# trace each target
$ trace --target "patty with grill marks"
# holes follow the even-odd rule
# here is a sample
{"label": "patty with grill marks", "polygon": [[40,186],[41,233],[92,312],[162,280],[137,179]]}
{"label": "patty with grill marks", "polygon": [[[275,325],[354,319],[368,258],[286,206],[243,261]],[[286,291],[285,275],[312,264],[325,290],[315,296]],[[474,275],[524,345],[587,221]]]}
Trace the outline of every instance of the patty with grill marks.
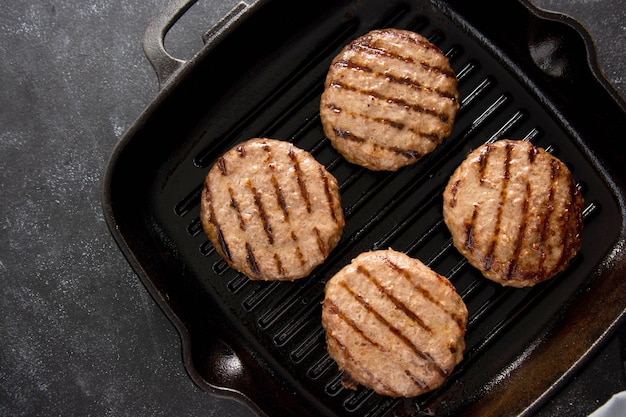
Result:
{"label": "patty with grill marks", "polygon": [[348,45],[334,58],[329,69],[320,103],[320,115],[325,134],[330,140],[334,148],[349,161],[372,170],[394,171],[402,167],[416,162],[425,155],[431,152],[451,133],[456,113],[459,107],[456,76],[444,54],[424,37],[414,32],[396,29],[381,29],[372,31],[356,39]]}
{"label": "patty with grill marks", "polygon": [[410,257],[403,253],[390,249],[362,253],[330,279],[326,285],[322,311],[322,323],[325,330],[328,352],[344,373],[343,383],[345,387],[354,389],[359,384],[369,387],[379,394],[396,397],[414,397],[439,387],[463,358],[468,311],[463,301],[449,281],[418,260]]}
{"label": "patty with grill marks", "polygon": [[324,261],[340,240],[345,224],[337,181],[312,155],[289,142],[265,138],[254,138],[237,145],[220,157],[210,170],[205,181],[201,199],[201,221],[205,231],[216,250],[231,267],[243,273],[253,280],[293,280],[307,276],[313,269]]}
{"label": "patty with grill marks", "polygon": [[583,224],[582,218],[583,198],[570,171],[564,163],[549,153],[527,141],[503,139],[492,143],[483,145],[469,154],[452,175],[444,191],[443,213],[445,222],[451,233],[455,247],[487,278],[505,286],[520,287],[529,287],[546,280],[564,270],[581,247]]}

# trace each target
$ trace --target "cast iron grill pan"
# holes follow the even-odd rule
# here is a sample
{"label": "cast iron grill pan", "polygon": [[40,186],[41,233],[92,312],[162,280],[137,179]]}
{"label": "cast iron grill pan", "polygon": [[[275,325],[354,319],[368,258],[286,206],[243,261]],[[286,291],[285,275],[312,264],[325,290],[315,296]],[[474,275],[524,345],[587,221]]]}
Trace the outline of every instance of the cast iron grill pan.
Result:
{"label": "cast iron grill pan", "polygon": [[[623,271],[623,260],[617,250],[623,242],[623,187],[611,160],[598,158],[624,128],[624,105],[609,92],[581,57],[586,47],[579,32],[562,22],[532,14],[530,6],[507,0],[472,6],[502,9],[489,16],[516,16],[505,25],[510,32],[494,38],[498,26],[460,2],[394,1],[344,1],[298,2],[261,0],[176,74],[120,142],[109,164],[105,186],[105,213],[113,235],[150,292],[180,330],[186,367],[194,381],[205,389],[243,400],[261,414],[310,416],[475,415],[515,415],[531,412],[565,380],[622,317],[626,301],[624,286],[617,278]],[[428,394],[405,400],[382,397],[363,387],[353,391],[341,387],[341,374],[327,353],[321,322],[321,305],[325,282],[360,252],[389,247],[419,259],[451,281],[469,308],[465,357],[442,387]],[[528,289],[504,288],[483,278],[454,248],[442,217],[442,191],[455,168],[476,146],[505,137],[528,140],[557,156],[571,168],[585,199],[583,247],[568,269],[551,280]],[[229,268],[207,240],[199,220],[199,198],[205,176],[217,158],[235,144],[252,137],[269,137],[287,140],[311,152],[339,181],[346,223],[342,240],[326,261],[307,278],[293,282],[255,282]],[[329,63],[344,45],[368,30],[385,27],[408,29],[423,34],[447,55],[459,79],[461,105],[452,135],[418,163],[394,173],[372,172],[348,163],[331,147],[319,120],[319,100]],[[604,124],[592,123],[595,134],[568,113],[579,87],[582,95],[594,90],[594,107],[583,111],[602,113]],[[542,52],[540,42],[552,42],[552,52]],[[477,22],[486,28],[484,33],[472,25]],[[512,40],[500,39],[513,32]],[[611,307],[596,308],[610,301]]]}

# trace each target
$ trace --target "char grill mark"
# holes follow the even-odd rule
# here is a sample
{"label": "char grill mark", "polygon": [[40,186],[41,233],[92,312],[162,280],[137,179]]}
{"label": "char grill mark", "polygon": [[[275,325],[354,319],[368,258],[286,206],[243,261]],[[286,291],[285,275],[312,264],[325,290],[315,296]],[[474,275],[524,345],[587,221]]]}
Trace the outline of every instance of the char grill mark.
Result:
{"label": "char grill mark", "polygon": [[216,223],[215,225],[216,229],[217,237],[221,249],[224,254],[229,262],[232,262],[232,256],[230,252],[229,248],[222,231],[218,224]]}
{"label": "char grill mark", "polygon": [[[401,149],[397,147],[393,147],[381,145],[376,143],[372,143],[375,147],[381,150],[387,150],[403,156],[409,159],[418,159],[422,156],[420,153],[413,150],[409,150]],[[346,130],[334,129],[334,131],[337,136],[347,140],[353,141],[359,143],[364,143],[369,141],[364,138],[357,136]]]}
{"label": "char grill mark", "polygon": [[308,213],[311,213],[312,211],[311,203],[308,191],[305,183],[303,179],[304,174],[302,172],[299,160],[296,154],[290,149],[288,154],[294,165],[295,170],[296,174],[296,179],[303,199]]}
{"label": "char grill mark", "polygon": [[[485,270],[490,270],[493,265],[494,256],[497,243],[500,239],[501,227],[503,211],[507,197],[507,193],[510,177],[510,168],[511,156],[513,145],[507,143],[505,150],[504,169],[501,180],[498,185],[500,186],[500,198],[495,219],[495,229],[485,257],[484,266]],[[486,147],[487,151],[485,155],[485,165],[487,164],[487,160],[491,152],[490,153],[491,147]],[[481,179],[484,174],[485,169],[481,165]]]}
{"label": "char grill mark", "polygon": [[[330,300],[325,300],[330,310],[335,314],[353,330],[364,340],[384,353],[388,353],[388,349],[378,343],[374,340],[368,337],[366,333],[359,327],[357,323],[341,310]],[[369,378],[376,381],[388,391],[400,395],[398,393],[378,378],[373,375],[371,371],[353,356],[350,351],[336,336],[331,333],[327,333],[327,337],[333,340],[340,348],[342,352],[351,362],[355,364],[364,372],[369,376]],[[351,376],[348,376],[351,382]]]}
{"label": "char grill mark", "polygon": [[223,176],[224,175],[228,175],[227,167],[225,158],[223,156],[218,159],[218,163],[217,164]]}
{"label": "char grill mark", "polygon": [[485,180],[485,171],[487,163],[488,157],[492,149],[488,143],[483,150],[481,152],[478,159],[479,169],[478,167],[479,184],[483,184]]}
{"label": "char grill mark", "polygon": [[270,245],[274,245],[274,240],[272,227],[269,223],[269,218],[264,206],[261,195],[256,188],[252,184],[249,180],[246,183],[247,188],[249,189],[253,196],[255,205],[256,206],[260,216],[266,236]]}
{"label": "char grill mark", "polygon": [[443,377],[447,376],[448,371],[444,369],[433,359],[431,355],[418,348],[401,330],[397,328],[391,323],[379,312],[374,308],[362,294],[356,292],[348,285],[344,282],[340,283],[340,286],[346,291],[370,313],[385,327],[393,334],[397,337],[418,357],[425,361],[428,365],[432,367]]}
{"label": "char grill mark", "polygon": [[[304,255],[301,250],[300,246],[296,246],[295,249],[295,253],[302,266],[306,264],[306,259]],[[291,230],[291,237],[294,242],[296,242],[299,240],[297,235],[294,230]]]}
{"label": "char grill mark", "polygon": [[318,228],[314,226],[313,231],[314,235],[315,234],[318,247],[318,249],[325,257],[327,254],[327,248],[322,239],[321,234]]}
{"label": "char grill mark", "polygon": [[355,135],[348,131],[335,128],[334,133],[339,137],[350,140],[354,142],[361,143],[365,143],[366,139],[363,138]]}
{"label": "char grill mark", "polygon": [[[343,59],[338,61],[333,65],[353,70],[370,74],[374,77],[382,78],[391,83],[405,86],[412,89],[436,94],[440,97],[455,102],[457,101],[456,95],[447,91],[432,88],[424,85],[408,77],[395,76],[391,74],[378,72],[372,68],[349,59]],[[455,77],[454,73],[433,67],[429,67],[426,63],[421,64],[423,70],[437,72],[443,74],[447,77]],[[367,92],[355,86],[334,82],[332,86],[345,88],[355,91]],[[447,116],[446,118],[441,121],[447,121]]]}
{"label": "char grill mark", "polygon": [[540,152],[536,146],[531,146],[529,150],[529,155],[528,155],[530,163],[533,163],[535,160],[536,155]]}
{"label": "char grill mark", "polygon": [[[370,96],[380,101],[395,105],[399,107],[404,111],[408,110],[429,115],[437,118],[444,123],[448,122],[449,118],[447,114],[441,113],[431,109],[426,108],[418,104],[408,102],[393,96],[387,96],[374,91],[368,90],[355,86],[335,81],[330,86],[334,88],[339,88],[344,90],[351,91]],[[396,77],[389,75],[384,76],[389,82],[406,85],[410,87],[418,85],[405,78]],[[450,94],[438,91],[434,91],[441,97],[453,100],[454,97],[450,98]],[[385,119],[370,119],[379,122],[389,124],[393,126],[393,122]],[[340,110],[336,103],[333,103],[332,108],[335,111]],[[363,70],[363,67],[356,67],[355,69]],[[427,89],[422,87],[414,87],[416,88]],[[374,72],[370,68],[368,72]],[[411,129],[417,133],[421,132]],[[405,125],[400,125],[402,129]],[[380,74],[381,77],[384,75]]]}
{"label": "char grill mark", "polygon": [[394,296],[394,294],[389,290],[383,287],[367,269],[360,265],[356,268],[358,272],[363,275],[376,287],[378,291],[382,293],[389,298],[396,307],[407,315],[410,319],[416,323],[423,329],[431,335],[434,331],[418,316],[409,309],[404,303]]}
{"label": "char grill mark", "polygon": [[476,241],[474,237],[474,232],[476,220],[478,216],[478,210],[476,206],[473,211],[470,223],[465,224],[465,240],[464,247],[468,250],[473,251],[475,248]]}
{"label": "char grill mark", "polygon": [[[371,338],[364,332],[354,320],[351,315],[344,312],[331,300],[327,299],[325,302],[330,311],[335,314],[352,329],[363,339],[383,352],[388,352],[387,348]],[[332,332],[328,335],[332,336]],[[339,343],[339,341],[335,338]]]}
{"label": "char grill mark", "polygon": [[283,266],[282,262],[278,253],[274,253],[274,258],[276,266],[276,270],[278,271],[279,275],[284,276],[286,275],[286,272]]}
{"label": "char grill mark", "polygon": [[327,201],[327,205],[330,211],[331,216],[334,222],[337,223],[339,222],[337,216],[333,207],[334,199],[332,193],[330,189],[329,180],[327,175],[321,167],[319,173],[323,184],[326,197]]}
{"label": "char grill mark", "polygon": [[[341,108],[335,103],[330,103],[327,107],[334,112],[347,114],[354,117],[359,117],[367,119],[377,123],[386,125],[401,131],[402,130],[407,130],[415,135],[426,139],[434,143],[439,142],[439,136],[436,134],[426,132],[389,119],[365,116],[367,115],[354,112],[347,111]],[[439,118],[443,122],[447,121],[447,115],[424,109],[423,113],[430,114]],[[385,99],[383,96],[371,93],[367,93],[389,103],[401,105],[400,101],[395,99]],[[415,110],[420,106],[414,105],[410,107],[403,107],[403,109],[411,108],[411,109]],[[360,138],[359,142],[363,143],[367,139]],[[346,132],[339,129],[335,129],[335,132]],[[337,133],[338,136],[343,137],[343,136]],[[336,86],[338,84],[332,84]]]}
{"label": "char grill mark", "polygon": [[232,209],[236,211],[237,217],[239,222],[239,226],[242,231],[246,229],[245,221],[244,220],[237,201],[236,198],[234,191],[230,186],[228,190],[230,198],[230,205]]}
{"label": "char grill mark", "polygon": [[275,176],[273,174],[271,177],[272,186],[273,185],[278,204],[283,214],[284,220],[289,221],[289,208],[287,204],[284,196],[282,192],[282,188],[279,184]]}
{"label": "char grill mark", "polygon": [[246,258],[251,270],[256,277],[260,277],[261,276],[261,272],[259,266],[257,262],[251,246],[249,242],[246,242],[245,246],[246,246],[247,257]]}
{"label": "char grill mark", "polygon": [[301,265],[305,265],[306,263],[306,259],[303,254],[299,246],[295,247],[296,255],[300,261]]}
{"label": "char grill mark", "polygon": [[459,186],[461,181],[459,180],[458,180],[453,183],[451,190],[452,195],[452,199],[450,200],[449,204],[451,207],[455,207],[457,203],[457,199],[458,189]]}
{"label": "char grill mark", "polygon": [[396,264],[388,257],[384,257],[385,264],[389,266],[393,270],[401,274],[404,278],[406,280],[413,285],[413,286],[423,297],[449,315],[458,326],[460,329],[465,330],[462,318],[457,315],[449,310],[443,305],[441,303],[438,298],[432,295],[427,289],[415,282],[411,278],[411,274],[406,270],[402,268]]}
{"label": "char grill mark", "polygon": [[[411,57],[407,57],[400,55],[379,47],[371,43],[367,38],[362,42],[356,43],[351,46],[352,49],[360,49],[376,55],[383,56],[392,59],[400,60],[410,64],[416,64],[422,67],[427,72],[435,72],[450,78],[455,78],[455,74],[449,70],[436,66],[431,65],[423,61],[417,61]],[[429,51],[432,47],[426,43],[413,37],[405,36],[404,34],[396,32],[387,32],[387,34],[391,34],[396,37],[402,38],[404,40],[420,46]]]}
{"label": "char grill mark", "polygon": [[427,391],[430,389],[429,385],[419,378],[412,373],[408,370],[405,370],[405,374],[412,380],[414,384],[421,388],[422,390]]}

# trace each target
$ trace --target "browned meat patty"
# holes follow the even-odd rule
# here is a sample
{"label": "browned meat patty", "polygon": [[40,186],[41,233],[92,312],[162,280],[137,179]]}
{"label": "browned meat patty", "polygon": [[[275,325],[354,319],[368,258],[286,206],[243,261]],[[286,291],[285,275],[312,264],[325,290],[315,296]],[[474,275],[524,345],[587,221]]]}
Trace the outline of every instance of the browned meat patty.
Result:
{"label": "browned meat patty", "polygon": [[583,199],[566,165],[554,156],[526,141],[516,140],[501,140],[494,143],[484,145],[471,152],[452,175],[444,192],[443,216],[452,236],[455,247],[468,259],[469,263],[481,271],[485,277],[506,286],[521,287],[532,286],[553,276],[565,268],[581,247]]}
{"label": "browned meat patty", "polygon": [[336,179],[310,154],[288,142],[271,139],[255,138],[236,146],[227,152],[216,162],[207,175],[201,200],[201,220],[205,231],[217,251],[231,267],[256,280],[292,280],[307,276],[315,267],[323,262],[339,241],[345,223]]}
{"label": "browned meat patty", "polygon": [[440,142],[451,133],[456,113],[459,107],[456,77],[447,59],[439,49],[419,34],[404,30],[384,29],[373,31],[355,40],[344,48],[332,62],[325,83],[325,89],[321,98],[320,113],[325,133],[335,148],[349,161],[373,170],[395,170],[418,161],[423,156],[433,151]]}
{"label": "browned meat patty", "polygon": [[399,252],[390,249],[362,253],[329,280],[326,287],[322,315],[322,322],[325,329],[328,352],[346,374],[345,387],[355,388],[354,382],[370,387],[379,394],[397,397],[413,397],[434,389],[442,384],[462,358],[465,347],[464,337],[468,314],[466,306],[450,282],[419,261]]}

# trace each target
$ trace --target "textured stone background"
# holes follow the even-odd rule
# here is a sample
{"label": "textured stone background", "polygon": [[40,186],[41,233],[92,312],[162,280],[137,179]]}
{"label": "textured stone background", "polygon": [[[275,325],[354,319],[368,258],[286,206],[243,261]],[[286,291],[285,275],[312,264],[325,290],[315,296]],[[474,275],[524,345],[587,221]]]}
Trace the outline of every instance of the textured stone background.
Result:
{"label": "textured stone background", "polygon": [[[0,331],[0,416],[9,416],[241,416],[254,415],[243,404],[204,393],[195,386],[183,368],[179,336],[128,265],[108,232],[101,210],[101,181],[108,157],[117,141],[157,93],[156,78],[142,51],[141,38],[149,22],[165,4],[165,0],[93,0],[88,2],[40,0],[4,0],[0,9]],[[599,61],[609,80],[625,95],[626,6],[624,0],[533,0],[537,5],[570,14],[581,21],[596,39]],[[616,338],[594,358],[590,366],[568,386],[562,395],[542,410],[543,415],[579,415],[593,409],[615,392],[626,388],[621,367],[620,346]],[[190,58],[202,45],[199,34],[226,13],[237,1],[204,0],[172,30],[167,44],[179,58]],[[601,395],[586,392],[590,380],[609,388]],[[615,373],[603,372],[609,366]]]}

